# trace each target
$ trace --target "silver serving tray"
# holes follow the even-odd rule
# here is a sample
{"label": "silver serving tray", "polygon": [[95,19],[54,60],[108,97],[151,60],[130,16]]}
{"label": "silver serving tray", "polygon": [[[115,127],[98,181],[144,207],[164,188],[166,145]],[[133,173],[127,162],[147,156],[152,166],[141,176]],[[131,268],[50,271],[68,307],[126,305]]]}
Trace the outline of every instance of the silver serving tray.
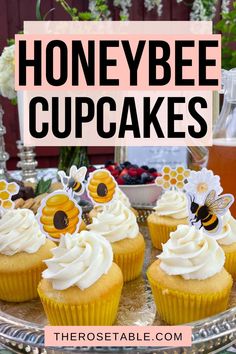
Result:
{"label": "silver serving tray", "polygon": [[[40,300],[34,300],[29,302],[17,304],[12,303],[0,302],[0,340],[3,345],[17,353],[22,352],[31,352],[38,354],[70,352],[81,353],[106,353],[110,352],[117,353],[171,353],[175,354],[180,353],[208,353],[217,351],[229,346],[236,341],[236,285],[232,292],[229,310],[212,317],[196,322],[190,324],[192,327],[192,339],[193,343],[191,348],[149,347],[124,347],[120,348],[112,347],[60,347],[54,348],[50,347],[44,348],[44,332],[43,328],[47,323]],[[146,254],[143,275],[138,279],[128,283],[124,287],[121,301],[117,318],[116,325],[162,325],[164,324],[155,313],[155,307],[148,282],[145,273],[148,266],[156,257],[158,251],[151,247],[147,227],[142,226],[141,231],[144,235],[146,239]]]}

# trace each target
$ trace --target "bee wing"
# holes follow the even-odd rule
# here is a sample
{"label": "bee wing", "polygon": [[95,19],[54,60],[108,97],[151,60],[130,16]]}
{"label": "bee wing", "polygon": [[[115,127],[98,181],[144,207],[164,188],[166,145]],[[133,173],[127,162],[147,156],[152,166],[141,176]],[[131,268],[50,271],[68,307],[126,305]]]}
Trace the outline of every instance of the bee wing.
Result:
{"label": "bee wing", "polygon": [[215,190],[211,190],[207,196],[205,201],[205,205],[208,207],[210,207],[213,202],[215,201],[216,197],[216,192]]}
{"label": "bee wing", "polygon": [[74,176],[77,181],[83,182],[85,179],[86,174],[87,172],[87,168],[83,166],[84,167],[79,168],[76,172],[75,176]]}
{"label": "bee wing", "polygon": [[58,174],[60,178],[61,182],[64,186],[67,184],[68,177],[66,175],[64,171],[58,171]]}
{"label": "bee wing", "polygon": [[234,198],[233,196],[229,194],[224,194],[226,195],[221,196],[208,206],[209,210],[212,214],[216,214],[223,215],[229,208],[232,204],[234,200]]}
{"label": "bee wing", "polygon": [[77,171],[77,167],[74,165],[72,165],[70,169],[69,177],[70,175],[70,177],[74,177],[75,178]]}

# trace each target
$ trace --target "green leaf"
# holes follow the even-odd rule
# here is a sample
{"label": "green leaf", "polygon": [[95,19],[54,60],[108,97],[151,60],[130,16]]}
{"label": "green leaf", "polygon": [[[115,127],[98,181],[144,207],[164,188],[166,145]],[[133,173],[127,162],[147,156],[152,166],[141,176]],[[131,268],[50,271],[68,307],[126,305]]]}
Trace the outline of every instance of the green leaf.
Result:
{"label": "green leaf", "polygon": [[41,194],[46,193],[48,192],[51,186],[52,180],[52,179],[45,180],[41,179],[38,183],[36,187],[35,193],[36,195],[37,196]]}
{"label": "green leaf", "polygon": [[11,38],[9,39],[7,39],[7,45],[10,46],[14,44],[15,44],[15,39]]}
{"label": "green leaf", "polygon": [[94,15],[90,12],[83,12],[79,13],[79,19],[83,21],[90,21],[94,19]]}
{"label": "green leaf", "polygon": [[12,105],[16,106],[17,104],[17,98],[17,97],[10,100]]}

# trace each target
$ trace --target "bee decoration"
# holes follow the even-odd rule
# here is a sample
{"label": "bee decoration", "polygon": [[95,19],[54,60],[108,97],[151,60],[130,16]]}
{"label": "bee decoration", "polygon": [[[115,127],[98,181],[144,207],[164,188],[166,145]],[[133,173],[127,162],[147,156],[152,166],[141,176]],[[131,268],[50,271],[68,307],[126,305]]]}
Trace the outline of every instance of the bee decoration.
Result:
{"label": "bee decoration", "polygon": [[8,182],[4,180],[0,180],[0,215],[2,215],[5,211],[10,209],[14,209],[15,205],[13,201],[12,202],[12,197],[18,193],[19,191],[19,185],[14,182]]}
{"label": "bee decoration", "polygon": [[104,169],[100,169],[93,172],[89,175],[89,177],[87,185],[87,192],[88,196],[93,203],[94,204],[100,205],[102,204],[106,204],[112,201],[115,195],[117,188],[117,184],[115,180],[108,170]]}
{"label": "bee decoration", "polygon": [[203,205],[199,205],[199,204],[195,202],[195,197],[190,195],[190,210],[194,217],[190,221],[192,225],[196,224],[196,223],[200,222],[200,229],[203,227],[206,232],[214,234],[221,228],[221,221],[218,215],[224,215],[229,208],[232,204],[234,200],[233,196],[229,194],[222,195],[217,197],[215,190],[211,190],[207,196]]}
{"label": "bee decoration", "polygon": [[82,167],[78,169],[74,164],[70,169],[69,176],[66,175],[64,171],[59,171],[58,174],[60,177],[62,185],[63,183],[64,189],[68,192],[72,191],[71,192],[77,195],[82,195],[84,192],[84,187],[83,182],[85,178],[87,172],[87,168],[86,167]]}
{"label": "bee decoration", "polygon": [[71,234],[78,232],[82,219],[82,211],[76,200],[73,198],[74,194],[79,195],[83,194],[84,190],[83,181],[87,171],[86,167],[76,168],[76,166],[72,166],[68,177],[64,171],[58,171],[64,190],[58,190],[48,195],[42,202],[37,215],[42,231],[47,237],[55,241],[60,241],[61,235],[68,233]]}
{"label": "bee decoration", "polygon": [[189,223],[199,229],[203,229],[207,233],[213,235],[220,233],[222,229],[222,217],[228,210],[235,200],[232,194],[221,194],[223,190],[220,183],[220,177],[216,175],[211,171],[204,168],[200,171],[191,171],[185,189],[187,194],[189,205]]}
{"label": "bee decoration", "polygon": [[160,187],[165,190],[169,190],[173,189],[178,190],[183,190],[185,186],[185,184],[190,173],[190,170],[182,166],[178,166],[175,168],[171,167],[167,165],[162,167],[161,176],[158,176],[155,181],[156,185]]}

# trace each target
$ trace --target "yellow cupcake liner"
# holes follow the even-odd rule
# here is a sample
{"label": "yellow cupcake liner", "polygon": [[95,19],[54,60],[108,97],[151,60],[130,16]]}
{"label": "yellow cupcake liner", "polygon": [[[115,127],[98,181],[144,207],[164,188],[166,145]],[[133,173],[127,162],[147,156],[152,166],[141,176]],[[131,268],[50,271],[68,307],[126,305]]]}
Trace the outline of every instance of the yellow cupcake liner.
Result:
{"label": "yellow cupcake liner", "polygon": [[0,273],[0,299],[10,302],[22,302],[37,298],[38,296],[37,288],[39,283],[41,279],[41,275],[46,266],[42,263],[39,267],[30,269],[26,271],[20,271],[16,273]]}
{"label": "yellow cupcake liner", "polygon": [[120,268],[123,274],[123,278],[124,282],[130,281],[136,279],[141,273],[144,260],[145,247],[141,247],[139,251],[133,253],[125,254],[117,254],[114,252],[113,260]]}
{"label": "yellow cupcake liner", "polygon": [[170,232],[174,232],[177,228],[177,224],[176,226],[171,226],[158,224],[153,222],[147,221],[148,225],[148,227],[152,243],[154,247],[160,250],[162,250],[162,243],[166,243],[167,242],[169,238]]}
{"label": "yellow cupcake liner", "polygon": [[116,318],[121,294],[122,286],[116,288],[115,292],[111,292],[103,298],[96,301],[84,304],[68,304],[56,302],[56,301],[47,297],[43,292],[38,289],[39,295],[45,311],[48,320],[51,325],[66,326],[70,326],[74,325],[79,326],[92,326],[96,325],[103,326],[110,326],[115,322]]}
{"label": "yellow cupcake liner", "polygon": [[219,292],[208,294],[209,293],[201,294],[192,294],[166,288],[154,281],[149,277],[148,278],[151,286],[152,292],[156,305],[159,316],[168,324],[173,325],[177,325],[195,321],[211,316],[226,310],[227,308],[231,289],[231,285]]}
{"label": "yellow cupcake liner", "polygon": [[224,267],[232,276],[235,281],[236,279],[236,252],[225,252],[225,262]]}

